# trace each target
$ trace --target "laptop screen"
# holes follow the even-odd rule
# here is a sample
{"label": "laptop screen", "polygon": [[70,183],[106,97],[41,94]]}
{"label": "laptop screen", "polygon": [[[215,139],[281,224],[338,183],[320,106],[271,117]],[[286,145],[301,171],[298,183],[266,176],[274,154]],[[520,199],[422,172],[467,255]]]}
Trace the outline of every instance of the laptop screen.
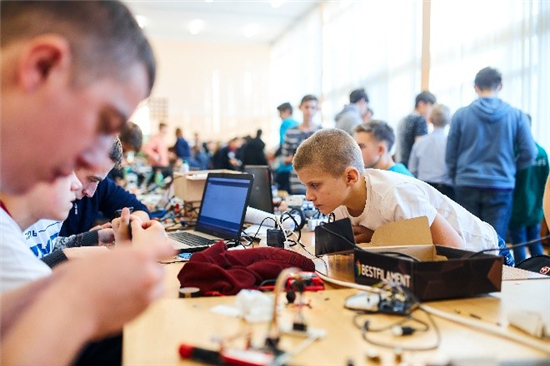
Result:
{"label": "laptop screen", "polygon": [[250,192],[253,177],[248,174],[234,174],[210,173],[206,182],[199,215],[195,230],[226,239],[238,239],[242,226]]}
{"label": "laptop screen", "polygon": [[271,182],[271,172],[267,166],[245,166],[244,170],[254,176],[254,181],[252,186],[252,190],[250,195],[249,206],[270,213],[274,213]]}

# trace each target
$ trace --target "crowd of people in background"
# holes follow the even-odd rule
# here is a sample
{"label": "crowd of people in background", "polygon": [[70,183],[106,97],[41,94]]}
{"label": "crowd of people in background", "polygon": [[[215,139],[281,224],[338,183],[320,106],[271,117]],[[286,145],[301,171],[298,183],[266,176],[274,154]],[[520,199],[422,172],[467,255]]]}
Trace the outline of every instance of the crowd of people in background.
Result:
{"label": "crowd of people in background", "polygon": [[[353,90],[349,96],[349,102],[334,118],[334,127],[346,132],[354,138],[362,153],[364,168],[381,169],[417,178],[427,183],[465,208],[480,219],[492,225],[499,236],[514,244],[539,238],[542,218],[542,197],[549,168],[547,155],[544,149],[534,141],[530,131],[530,116],[500,99],[498,94],[502,87],[502,77],[498,70],[487,66],[478,72],[473,83],[478,99],[452,113],[446,105],[437,102],[436,95],[424,90],[415,97],[413,111],[397,122],[395,131],[386,120],[374,119],[368,95],[364,88]],[[234,137],[225,142],[202,141],[196,131],[191,139],[186,139],[182,128],[175,128],[175,145],[168,146],[168,125],[162,122],[157,131],[141,148],[142,153],[151,167],[166,176],[174,171],[221,169],[239,171],[250,165],[261,165],[270,167],[277,190],[294,195],[304,195],[307,189],[299,180],[292,163],[297,148],[307,139],[323,127],[315,122],[319,106],[319,99],[313,95],[304,95],[298,107],[302,118],[294,119],[294,109],[289,101],[276,107],[281,120],[277,147],[269,149],[262,139],[263,129],[258,129],[254,136]],[[142,136],[137,125],[129,123],[121,133],[121,140],[126,159],[134,157],[140,150]],[[527,247],[532,255],[542,254],[542,248],[539,242]],[[517,260],[526,259],[526,248],[518,248],[514,253]]]}
{"label": "crowd of people in background", "polygon": [[[542,214],[542,196],[548,171],[548,160],[546,151],[534,141],[530,131],[530,116],[500,99],[498,94],[502,87],[502,77],[498,70],[488,67],[477,72],[473,85],[479,99],[453,113],[446,105],[437,102],[436,95],[424,90],[415,97],[413,111],[396,123],[396,131],[385,121],[374,118],[366,88],[354,89],[349,96],[349,102],[334,118],[334,127],[345,131],[355,139],[362,152],[364,167],[391,171],[420,179],[455,201],[482,220],[492,224],[499,236],[515,244],[539,237]],[[192,170],[218,169],[241,170],[248,165],[267,165],[271,170],[277,188],[290,194],[305,194],[306,190],[293,169],[292,160],[297,148],[323,126],[314,123],[319,107],[318,97],[306,94],[300,102],[301,122],[294,118],[294,109],[289,101],[276,107],[281,121],[277,146],[269,150],[262,138],[262,129],[257,130],[255,136],[235,137],[224,143],[200,142],[197,132],[189,143],[179,127],[176,131],[177,142],[172,148],[164,147],[165,153],[158,153],[160,138],[166,134],[164,124],[159,125],[159,131],[142,149],[153,164],[164,164],[162,157],[167,156],[174,167],[179,167],[183,161]],[[540,243],[528,247],[532,255],[543,253]],[[526,258],[524,247],[514,252],[516,259],[522,260]]]}

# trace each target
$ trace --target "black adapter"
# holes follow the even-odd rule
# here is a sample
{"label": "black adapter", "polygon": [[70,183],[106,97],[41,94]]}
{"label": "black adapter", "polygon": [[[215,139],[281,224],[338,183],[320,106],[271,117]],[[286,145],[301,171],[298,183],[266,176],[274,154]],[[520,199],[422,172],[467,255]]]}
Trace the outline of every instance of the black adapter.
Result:
{"label": "black adapter", "polygon": [[267,232],[267,245],[273,247],[284,248],[284,243],[285,239],[282,230],[278,229],[268,229]]}

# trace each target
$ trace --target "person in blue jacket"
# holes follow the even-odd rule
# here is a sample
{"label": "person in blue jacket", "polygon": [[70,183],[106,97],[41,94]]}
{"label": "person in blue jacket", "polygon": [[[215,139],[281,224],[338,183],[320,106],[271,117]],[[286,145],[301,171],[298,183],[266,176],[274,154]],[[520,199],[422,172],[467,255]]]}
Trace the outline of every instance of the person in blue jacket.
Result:
{"label": "person in blue jacket", "polygon": [[89,231],[95,224],[101,213],[107,218],[111,218],[116,211],[126,207],[133,207],[134,210],[132,214],[142,220],[149,220],[149,212],[146,206],[137,199],[137,197],[118,185],[111,179],[106,176],[114,166],[120,163],[122,156],[122,149],[120,145],[120,141],[116,141],[111,149],[109,159],[102,168],[95,170],[80,168],[76,169],[76,174],[82,185],[82,190],[76,193],[77,199],[67,218],[63,223],[59,235],[64,237]]}
{"label": "person in blue jacket", "polygon": [[498,98],[498,94],[502,87],[502,75],[497,69],[486,67],[478,72],[475,78],[474,88],[479,98],[467,106],[457,110],[452,119],[447,141],[446,158],[449,174],[455,185],[455,198],[457,202],[482,220],[491,224],[501,238],[505,238],[512,211],[513,192],[515,185],[516,170],[528,167],[534,162],[537,151],[530,129],[527,117],[524,113]]}

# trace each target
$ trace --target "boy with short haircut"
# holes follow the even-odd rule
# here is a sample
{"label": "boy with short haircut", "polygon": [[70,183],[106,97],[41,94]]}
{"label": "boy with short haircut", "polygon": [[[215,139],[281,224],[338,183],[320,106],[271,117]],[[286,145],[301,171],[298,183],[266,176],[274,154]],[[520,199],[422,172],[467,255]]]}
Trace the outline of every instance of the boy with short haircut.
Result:
{"label": "boy with short haircut", "polygon": [[43,217],[50,217],[62,220],[66,217],[76,197],[76,192],[82,187],[74,172],[66,177],[61,177],[52,183],[39,183],[30,191],[24,195],[16,195],[0,192],[0,200],[3,209],[0,213],[0,226],[3,240],[19,244],[3,247],[0,263],[2,268],[0,275],[0,293],[17,288],[33,280],[50,275],[51,271],[47,266],[33,255],[33,251],[40,251],[38,247],[31,251],[25,242],[22,231]]}
{"label": "boy with short haircut", "polygon": [[[52,267],[68,259],[66,254],[70,251],[72,256],[91,251],[83,248],[64,250],[68,248],[78,248],[112,244],[114,240],[114,233],[110,222],[102,226],[92,227],[98,216],[100,211],[107,217],[112,217],[115,211],[128,207],[134,207],[133,218],[137,217],[144,222],[149,219],[147,208],[133,195],[106,178],[107,172],[121,163],[122,157],[122,150],[121,141],[115,137],[108,155],[109,159],[102,167],[102,169],[93,170],[78,168],[75,173],[80,183],[80,189],[76,191],[76,199],[73,203],[73,209],[56,213],[43,214],[35,217],[43,218],[26,229],[24,233],[26,241],[33,252],[47,264]],[[33,195],[20,195],[18,199],[33,202]],[[38,200],[36,205],[31,208],[32,211],[44,209]]]}
{"label": "boy with short haircut", "polygon": [[[306,140],[297,150],[293,163],[299,178],[307,186],[306,199],[312,202],[321,213],[328,215],[333,212],[336,219],[350,217],[357,243],[370,241],[373,231],[386,223],[423,216],[428,218],[433,242],[437,244],[476,252],[480,250],[505,247],[504,242],[490,225],[479,219],[429,185],[417,179],[377,169],[364,169],[360,150],[353,138],[343,131],[336,129],[322,129]],[[513,265],[513,259],[508,251],[504,257],[506,265]]]}
{"label": "boy with short haircut", "polygon": [[121,143],[116,137],[112,143],[108,156],[110,158],[103,163],[98,169],[77,168],[75,172],[82,185],[82,190],[77,193],[77,199],[74,203],[74,209],[70,211],[61,228],[60,235],[66,237],[87,232],[94,227],[96,221],[101,217],[100,213],[105,217],[109,218],[113,216],[117,210],[121,210],[125,207],[133,207],[132,217],[138,217],[145,223],[149,218],[149,212],[146,206],[138,200],[136,196],[123,188],[117,185],[114,181],[107,177],[108,173],[115,167],[120,165],[123,153]]}
{"label": "boy with short haircut", "polygon": [[447,140],[447,136],[445,133],[445,128],[450,122],[450,111],[447,106],[440,104],[435,104],[428,120],[435,126],[433,132],[426,136],[421,137],[413,146],[409,161],[409,170],[419,179],[431,185],[442,193],[454,200],[454,190],[452,181],[448,174],[445,159]]}
{"label": "boy with short haircut", "polygon": [[375,120],[370,122],[361,124],[356,127],[354,136],[362,153],[365,168],[373,168],[391,171],[403,174],[409,176],[413,176],[403,164],[394,162],[391,153],[392,148],[395,140],[395,136],[392,128],[384,121]]}
{"label": "boy with short haircut", "polygon": [[[318,110],[318,99],[313,95],[307,95],[302,98],[299,108],[302,112],[303,116],[303,121],[300,125],[288,129],[285,135],[282,152],[285,164],[291,164],[293,160],[293,157],[299,145],[317,131],[321,129],[321,126],[314,124],[313,120]],[[305,187],[300,182],[293,168],[290,173],[290,194],[305,194]]]}

